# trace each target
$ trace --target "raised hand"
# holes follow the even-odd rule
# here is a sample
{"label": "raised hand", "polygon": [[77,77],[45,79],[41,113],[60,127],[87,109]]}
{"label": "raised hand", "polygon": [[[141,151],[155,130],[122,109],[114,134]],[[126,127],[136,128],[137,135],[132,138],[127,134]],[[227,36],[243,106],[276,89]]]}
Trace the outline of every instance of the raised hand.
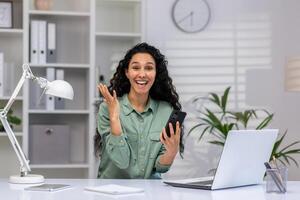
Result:
{"label": "raised hand", "polygon": [[119,102],[117,98],[116,92],[114,89],[113,94],[114,95],[111,95],[106,85],[100,84],[97,86],[100,92],[103,96],[104,98],[104,102],[106,102],[108,108],[109,116],[112,132],[115,135],[120,135],[121,133],[121,129],[120,120],[119,115],[120,117],[120,109]]}

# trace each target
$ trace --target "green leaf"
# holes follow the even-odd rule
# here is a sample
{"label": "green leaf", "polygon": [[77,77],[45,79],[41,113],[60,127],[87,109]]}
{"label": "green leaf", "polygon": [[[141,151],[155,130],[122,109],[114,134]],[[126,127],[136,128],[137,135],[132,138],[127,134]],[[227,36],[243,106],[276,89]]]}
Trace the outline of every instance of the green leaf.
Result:
{"label": "green leaf", "polygon": [[209,94],[213,97],[211,98],[208,99],[217,105],[217,106],[221,106],[219,97],[218,96],[216,93],[211,93]]}
{"label": "green leaf", "polygon": [[300,153],[300,149],[294,149],[289,151],[283,152],[279,152],[282,154],[286,155],[291,154],[295,154]]}
{"label": "green leaf", "polygon": [[218,141],[209,141],[209,143],[217,145],[224,146],[224,142]]}
{"label": "green leaf", "polygon": [[277,151],[284,138],[287,133],[287,129],[284,134],[276,141],[273,147],[272,154],[272,155],[276,154]]}
{"label": "green leaf", "polygon": [[271,114],[265,118],[256,128],[258,131],[258,129],[262,129],[266,127],[272,119],[273,118],[273,114]]}
{"label": "green leaf", "polygon": [[211,126],[207,126],[202,132],[200,135],[199,139],[198,137],[198,142],[202,139],[204,135],[210,127]]}
{"label": "green leaf", "polygon": [[221,107],[224,113],[225,111],[226,113],[226,108],[227,104],[228,96],[230,89],[230,87],[226,88],[226,89],[222,97],[221,103]]}
{"label": "green leaf", "polygon": [[195,129],[204,125],[206,124],[202,123],[200,124],[198,124],[192,127],[189,131],[187,135],[190,135]]}
{"label": "green leaf", "polygon": [[286,155],[288,156],[286,156],[288,160],[289,159],[293,161],[297,167],[299,167],[298,163],[295,159],[290,156]]}
{"label": "green leaf", "polygon": [[207,109],[206,110],[208,114],[207,117],[215,124],[221,124],[221,122],[214,113]]}
{"label": "green leaf", "polygon": [[[300,141],[296,141],[288,145],[279,151],[282,152],[291,147],[299,143],[300,143]],[[298,149],[296,150],[300,150],[300,149]]]}

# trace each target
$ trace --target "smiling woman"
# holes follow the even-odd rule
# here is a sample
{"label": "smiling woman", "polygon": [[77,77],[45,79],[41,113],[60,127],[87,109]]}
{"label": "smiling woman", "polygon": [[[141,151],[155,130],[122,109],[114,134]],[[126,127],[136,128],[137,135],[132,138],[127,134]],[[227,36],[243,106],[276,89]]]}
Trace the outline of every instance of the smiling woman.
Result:
{"label": "smiling woman", "polygon": [[95,149],[99,154],[101,159],[98,176],[100,178],[160,178],[160,173],[167,172],[179,149],[181,138],[181,131],[180,124],[177,122],[175,130],[170,124],[170,137],[167,136],[164,128],[173,109],[180,110],[181,106],[179,102],[179,99],[167,70],[167,62],[158,49],[145,43],[142,43],[135,46],[127,52],[124,58],[120,61],[109,87],[101,84],[98,87],[104,98],[104,102],[100,105],[98,117],[98,133],[95,137]]}

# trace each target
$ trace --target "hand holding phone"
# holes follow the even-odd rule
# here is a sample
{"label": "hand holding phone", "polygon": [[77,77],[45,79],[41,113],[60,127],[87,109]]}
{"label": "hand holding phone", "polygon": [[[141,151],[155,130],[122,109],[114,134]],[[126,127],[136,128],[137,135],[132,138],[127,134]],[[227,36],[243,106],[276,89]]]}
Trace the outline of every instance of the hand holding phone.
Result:
{"label": "hand holding phone", "polygon": [[169,137],[171,136],[170,132],[169,123],[171,123],[173,128],[174,132],[176,131],[176,122],[178,121],[181,126],[185,118],[186,114],[187,113],[179,110],[173,110],[173,112],[171,114],[165,127],[166,131],[166,133],[168,136]]}

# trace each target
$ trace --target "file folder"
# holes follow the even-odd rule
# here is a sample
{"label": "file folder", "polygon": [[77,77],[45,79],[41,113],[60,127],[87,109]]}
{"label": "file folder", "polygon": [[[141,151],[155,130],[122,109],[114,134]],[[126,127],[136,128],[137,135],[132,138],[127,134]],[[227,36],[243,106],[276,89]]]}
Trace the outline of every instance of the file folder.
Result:
{"label": "file folder", "polygon": [[32,64],[36,64],[40,62],[38,60],[38,56],[39,48],[38,50],[39,32],[39,21],[37,20],[31,20],[30,35],[30,61]]}
{"label": "file folder", "polygon": [[[59,97],[55,97],[55,109],[64,109],[65,103],[64,99]],[[56,72],[56,80],[64,80],[64,70],[62,69],[57,69]]]}
{"label": "file folder", "polygon": [[13,91],[15,83],[15,67],[14,63],[5,63],[4,61],[3,68],[3,95],[6,96],[10,96]]}
{"label": "file folder", "polygon": [[[46,100],[46,109],[49,110],[54,110],[55,108],[55,101],[54,96],[50,95],[47,95]],[[47,80],[50,81],[50,82],[55,80],[55,69],[53,68],[47,68],[46,71]]]}
{"label": "file folder", "polygon": [[47,28],[48,32],[47,37],[47,62],[50,63],[55,63],[56,61],[56,24],[54,23],[48,23]]}
{"label": "file folder", "polygon": [[38,59],[39,64],[45,64],[46,62],[46,33],[47,23],[46,21],[40,20],[39,23],[39,37],[38,44],[39,48]]}

